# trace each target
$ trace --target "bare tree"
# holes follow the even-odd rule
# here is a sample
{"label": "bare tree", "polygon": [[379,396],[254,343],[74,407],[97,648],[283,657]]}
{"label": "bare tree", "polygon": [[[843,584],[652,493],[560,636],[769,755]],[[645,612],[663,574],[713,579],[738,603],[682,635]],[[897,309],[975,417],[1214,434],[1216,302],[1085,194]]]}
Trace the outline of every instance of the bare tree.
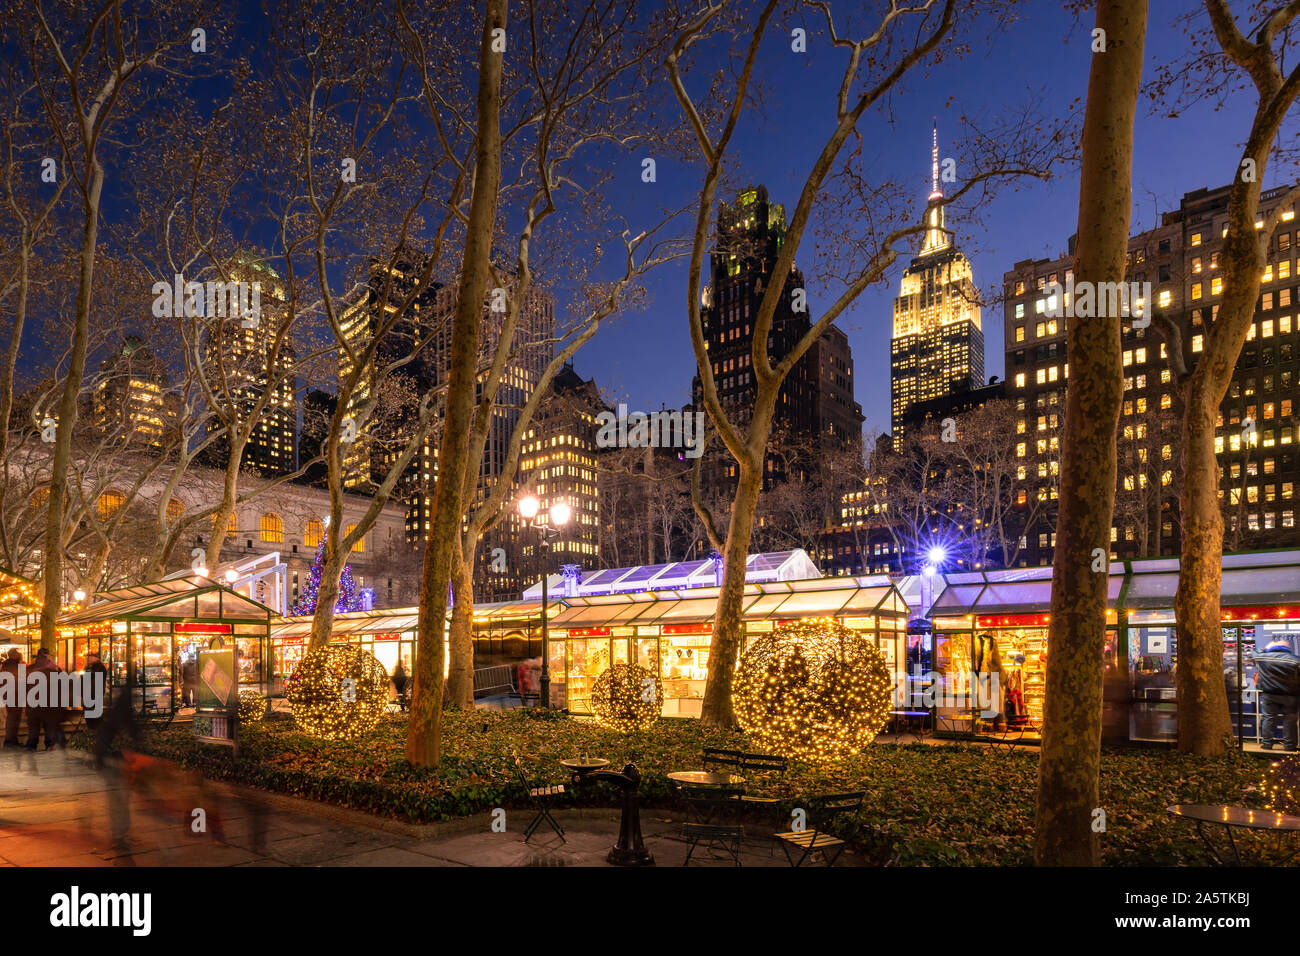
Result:
{"label": "bare tree", "polygon": [[[698,200],[687,294],[689,324],[705,405],[725,447],[738,464],[737,486],[725,542],[723,580],[714,623],[702,721],[711,726],[732,726],[731,687],[741,641],[740,614],[746,563],[763,475],[764,456],[782,386],[794,367],[833,321],[872,283],[881,281],[901,253],[895,246],[927,228],[900,208],[890,209],[889,191],[868,184],[852,153],[842,157],[864,114],[891,93],[903,77],[926,60],[952,33],[959,3],[934,0],[907,7],[892,4],[858,40],[842,34],[827,2],[808,2],[803,7],[824,20],[830,43],[847,58],[835,102],[835,122],[807,175],[768,279],[753,325],[753,399],[743,417],[722,407],[707,350],[702,322],[701,273],[709,243],[714,203],[732,139],[747,101],[761,43],[781,0],[768,0],[740,30],[734,83],[727,88],[715,87],[702,109],[688,89],[681,65],[688,50],[703,40],[707,29],[729,4],[715,1],[684,28],[667,60],[671,82],[706,167]],[[829,246],[834,260],[822,268],[843,286],[824,313],[784,356],[772,356],[767,342],[801,242],[817,208],[834,207],[839,221],[869,223],[867,236],[849,236]],[[992,180],[1003,176],[1046,173],[1034,160],[1055,138],[1014,134],[983,137],[973,129],[966,142],[976,148],[965,168],[978,170],[945,201],[959,201],[974,189],[987,194]],[[844,193],[832,201],[828,193],[838,184]]]}
{"label": "bare tree", "polygon": [[1286,192],[1259,225],[1261,192],[1269,161],[1296,155],[1279,133],[1300,92],[1300,66],[1283,71],[1300,12],[1299,3],[1248,5],[1249,26],[1243,31],[1226,0],[1205,0],[1210,29],[1193,29],[1194,54],[1160,74],[1156,91],[1181,103],[1209,97],[1222,105],[1242,88],[1253,88],[1254,109],[1229,193],[1227,227],[1219,257],[1223,291],[1215,316],[1205,323],[1203,351],[1192,365],[1188,344],[1175,323],[1164,323],[1169,357],[1184,407],[1182,423],[1180,512],[1182,528],[1179,584],[1175,599],[1178,649],[1179,750],[1206,756],[1223,754],[1232,736],[1222,670],[1220,603],[1224,522],[1219,500],[1219,468],[1214,447],[1217,416],[1252,325],[1269,243],[1284,213],[1300,198],[1300,186]]}
{"label": "bare tree", "polygon": [[[1121,309],[1097,309],[1099,316],[1067,324],[1067,348],[1071,360],[1063,438],[1056,547],[1054,557],[1042,752],[1040,756],[1034,858],[1039,865],[1098,865],[1099,843],[1093,820],[1098,798],[1110,528],[1116,483],[1116,434],[1123,394]],[[1077,253],[1074,266],[1076,285],[1123,282],[1131,212],[1131,176],[1135,110],[1141,79],[1146,27],[1146,1],[1098,0],[1096,23],[1101,49],[1094,45],[1083,132]]]}

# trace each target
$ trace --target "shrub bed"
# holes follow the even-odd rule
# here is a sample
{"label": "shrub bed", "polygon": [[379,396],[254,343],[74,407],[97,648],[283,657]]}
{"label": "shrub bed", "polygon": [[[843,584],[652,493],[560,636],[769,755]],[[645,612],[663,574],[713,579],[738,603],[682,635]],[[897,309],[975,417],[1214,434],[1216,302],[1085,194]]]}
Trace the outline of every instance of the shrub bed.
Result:
{"label": "shrub bed", "polygon": [[[386,716],[373,734],[358,742],[325,742],[295,731],[291,720],[279,714],[241,730],[242,753],[236,761],[226,749],[198,745],[185,725],[147,734],[144,750],[207,776],[422,824],[526,803],[511,757],[517,750],[534,784],[567,782],[567,774],[557,761],[584,751],[610,759],[612,770],[632,761],[642,773],[641,798],[646,807],[672,807],[675,795],[666,773],[699,767],[704,746],[755,750],[743,734],[706,729],[695,720],[661,720],[646,731],[621,734],[549,711],[531,710],[450,712],[444,716],[444,760],[437,770],[414,768],[404,760],[405,717]],[[781,801],[769,822],[779,823],[810,794],[842,790],[866,790],[863,813],[841,833],[876,862],[898,865],[1028,865],[1032,859],[1032,827],[1036,796],[1037,752],[1030,749],[1000,754],[975,746],[875,745],[859,756],[828,767],[793,763],[784,779],[751,788]],[[1264,763],[1235,755],[1212,760],[1153,750],[1107,749],[1102,758],[1101,805],[1106,814],[1102,861],[1109,865],[1205,865],[1212,861],[1191,825],[1169,818],[1165,807],[1178,801],[1263,806],[1258,785]],[[618,803],[607,787],[592,786],[572,794],[578,805],[614,807]]]}

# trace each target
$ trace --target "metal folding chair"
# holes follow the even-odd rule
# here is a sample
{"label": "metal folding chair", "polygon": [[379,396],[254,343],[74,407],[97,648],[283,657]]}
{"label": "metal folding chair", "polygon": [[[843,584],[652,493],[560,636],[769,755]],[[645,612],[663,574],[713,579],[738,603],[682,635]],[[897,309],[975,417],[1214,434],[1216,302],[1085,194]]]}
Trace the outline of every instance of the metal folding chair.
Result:
{"label": "metal folding chair", "polygon": [[563,784],[533,786],[524,770],[522,760],[516,754],[514,761],[516,771],[531,804],[537,813],[524,831],[524,842],[527,843],[543,822],[547,823],[562,840],[567,843],[565,832],[551,814],[552,804],[555,798],[564,795],[566,791]]}

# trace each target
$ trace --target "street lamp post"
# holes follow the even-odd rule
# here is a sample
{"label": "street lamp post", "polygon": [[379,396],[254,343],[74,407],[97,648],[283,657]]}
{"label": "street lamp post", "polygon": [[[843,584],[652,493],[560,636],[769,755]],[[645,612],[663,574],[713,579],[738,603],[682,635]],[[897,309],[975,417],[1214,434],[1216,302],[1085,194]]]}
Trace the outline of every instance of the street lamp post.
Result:
{"label": "street lamp post", "polygon": [[[539,499],[530,495],[520,500],[518,506],[520,516],[538,530],[538,556],[549,554],[549,537],[558,535],[571,516],[571,507],[563,501],[550,505],[546,518],[541,516]],[[541,623],[543,650],[539,692],[539,706],[550,708],[549,642],[548,625],[548,581],[549,573],[546,560],[541,558],[541,579],[542,594]]]}

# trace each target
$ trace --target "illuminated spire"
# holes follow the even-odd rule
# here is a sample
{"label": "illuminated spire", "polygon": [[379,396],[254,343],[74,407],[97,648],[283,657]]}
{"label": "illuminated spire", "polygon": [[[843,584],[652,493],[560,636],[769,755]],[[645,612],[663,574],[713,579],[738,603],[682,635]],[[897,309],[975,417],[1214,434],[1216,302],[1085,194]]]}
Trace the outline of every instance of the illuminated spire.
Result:
{"label": "illuminated spire", "polygon": [[944,227],[944,209],[942,201],[944,196],[939,183],[939,155],[937,139],[937,117],[933,126],[931,158],[932,174],[932,188],[927,200],[926,217],[927,228],[920,254],[925,255],[945,250],[950,246],[949,237]]}
{"label": "illuminated spire", "polygon": [[932,136],[932,187],[929,199],[932,201],[937,198],[942,198],[943,194],[939,184],[939,158],[937,138],[937,117],[935,117]]}

